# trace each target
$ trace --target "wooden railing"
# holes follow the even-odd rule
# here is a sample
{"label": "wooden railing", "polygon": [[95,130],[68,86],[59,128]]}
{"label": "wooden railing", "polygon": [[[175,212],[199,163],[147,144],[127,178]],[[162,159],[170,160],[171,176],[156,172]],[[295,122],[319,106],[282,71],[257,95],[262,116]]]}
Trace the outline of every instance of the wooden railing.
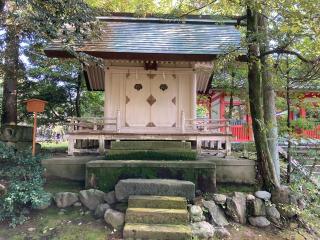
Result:
{"label": "wooden railing", "polygon": [[121,125],[120,118],[120,111],[117,111],[117,116],[114,118],[108,118],[88,117],[83,117],[79,118],[75,117],[70,119],[68,119],[69,123],[69,132],[78,132],[91,130],[94,131],[101,130],[99,131],[106,130],[107,130],[119,132],[120,130]]}
{"label": "wooden railing", "polygon": [[190,131],[203,132],[214,133],[218,133],[231,134],[230,125],[229,126],[229,121],[224,119],[209,119],[203,118],[189,119],[185,119],[184,113],[182,110],[181,117],[181,131],[183,132]]}

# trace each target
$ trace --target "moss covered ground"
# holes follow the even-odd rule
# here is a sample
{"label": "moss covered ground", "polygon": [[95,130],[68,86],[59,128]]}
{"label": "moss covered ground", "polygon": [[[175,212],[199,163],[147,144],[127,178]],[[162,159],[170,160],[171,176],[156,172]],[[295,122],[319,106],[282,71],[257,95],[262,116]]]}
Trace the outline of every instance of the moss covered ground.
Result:
{"label": "moss covered ground", "polygon": [[[0,240],[101,240],[114,239],[114,234],[111,235],[111,230],[107,228],[106,224],[102,219],[98,220],[93,217],[91,213],[80,207],[75,207],[67,208],[65,212],[62,215],[59,208],[52,206],[45,210],[32,210],[29,215],[29,219],[26,223],[15,228],[10,228],[7,223],[0,223]],[[71,181],[60,179],[48,179],[48,180],[45,186],[46,190],[53,193],[61,191],[66,191],[77,192],[84,187],[82,182]]]}
{"label": "moss covered ground", "polygon": [[4,224],[0,225],[0,239],[21,240],[30,239],[49,239],[56,240],[54,239],[75,240],[81,239],[88,240],[101,240],[108,239],[107,236],[108,232],[102,220],[95,220],[90,214],[86,214],[81,211],[80,208],[68,208],[64,214],[60,214],[60,209],[53,207],[48,208],[48,209],[40,211],[33,211],[30,215],[30,220],[23,225],[15,228],[9,228]]}

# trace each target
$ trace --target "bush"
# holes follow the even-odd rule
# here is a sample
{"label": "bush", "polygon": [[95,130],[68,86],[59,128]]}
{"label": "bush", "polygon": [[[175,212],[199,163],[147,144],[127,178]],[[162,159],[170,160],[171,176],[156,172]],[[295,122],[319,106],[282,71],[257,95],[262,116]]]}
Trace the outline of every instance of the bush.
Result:
{"label": "bush", "polygon": [[21,224],[28,219],[25,209],[30,208],[40,208],[51,200],[51,196],[43,190],[44,181],[43,176],[43,170],[39,157],[32,157],[30,153],[16,151],[16,150],[5,145],[4,143],[0,142],[0,181],[6,185],[6,193],[2,196],[0,196],[0,221],[9,221],[11,226],[15,227],[17,224]]}

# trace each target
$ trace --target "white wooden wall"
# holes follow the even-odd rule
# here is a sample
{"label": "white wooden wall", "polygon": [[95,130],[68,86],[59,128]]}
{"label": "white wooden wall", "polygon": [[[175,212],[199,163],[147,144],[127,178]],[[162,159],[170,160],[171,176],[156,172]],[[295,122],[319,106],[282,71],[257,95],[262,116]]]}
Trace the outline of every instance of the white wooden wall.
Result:
{"label": "white wooden wall", "polygon": [[[105,103],[104,108],[105,118],[116,117],[117,111],[120,110],[121,118],[121,127],[126,127],[126,122],[130,122],[130,124],[143,127],[146,123],[146,116],[150,114],[158,114],[150,117],[157,124],[166,124],[166,119],[176,118],[176,127],[180,127],[181,115],[181,111],[184,111],[186,119],[194,118],[196,109],[195,89],[196,87],[194,70],[189,67],[177,67],[173,68],[165,67],[161,67],[157,70],[147,71],[142,67],[138,66],[107,66],[105,68]],[[150,113],[147,107],[148,102],[143,100],[148,98],[150,93],[148,90],[150,81],[157,81],[156,86],[163,82],[169,84],[171,92],[168,90],[167,95],[162,95],[161,90],[156,96],[158,107],[156,113]],[[175,106],[170,104],[169,111],[167,105],[158,105],[162,101],[172,101],[172,97],[176,97],[175,102]],[[143,85],[142,93],[132,89],[135,82]],[[130,100],[130,104],[125,103]],[[138,100],[139,97],[144,99]],[[172,116],[175,111],[176,115]],[[130,89],[126,89],[129,85]],[[151,90],[154,92],[157,90]],[[173,123],[173,121],[167,123]],[[155,118],[159,121],[154,120]]]}

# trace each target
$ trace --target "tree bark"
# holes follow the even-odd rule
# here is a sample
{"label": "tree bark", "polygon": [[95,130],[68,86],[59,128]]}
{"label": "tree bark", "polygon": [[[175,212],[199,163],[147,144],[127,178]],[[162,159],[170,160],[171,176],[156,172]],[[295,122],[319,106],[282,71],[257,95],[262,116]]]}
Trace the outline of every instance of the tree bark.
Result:
{"label": "tree bark", "polygon": [[258,25],[259,23],[260,41],[260,54],[262,57],[260,58],[261,64],[261,72],[263,95],[263,99],[264,121],[267,127],[267,133],[268,146],[273,162],[278,180],[280,182],[280,168],[278,148],[278,131],[276,114],[276,110],[275,101],[276,95],[274,90],[272,78],[272,74],[270,70],[270,66],[269,62],[268,55],[262,55],[269,50],[269,44],[267,28],[267,18],[263,14],[259,14]]}
{"label": "tree bark", "polygon": [[15,28],[14,24],[10,24],[6,29],[6,39],[5,37],[6,46],[4,55],[5,61],[4,71],[3,88],[3,96],[2,107],[1,124],[3,125],[7,124],[12,125],[17,125],[17,88],[19,65],[19,46],[20,42],[18,33]]}
{"label": "tree bark", "polygon": [[80,99],[81,95],[81,85],[82,75],[79,69],[78,79],[77,77],[76,97],[75,101],[76,115],[77,117],[81,117]]}
{"label": "tree bark", "polygon": [[249,95],[250,109],[252,118],[253,130],[257,155],[258,170],[261,177],[264,187],[270,190],[274,188],[279,188],[280,185],[277,177],[271,155],[269,151],[268,146],[266,134],[264,130],[265,125],[264,123],[262,105],[262,87],[260,75],[260,71],[259,52],[257,36],[258,31],[257,26],[258,15],[256,11],[249,6],[247,6],[247,30],[248,52],[248,73],[249,91]]}
{"label": "tree bark", "polygon": [[231,91],[230,94],[229,108],[228,119],[230,119],[231,120],[233,116],[234,100],[233,102],[234,98],[234,73],[232,73]]}
{"label": "tree bark", "polygon": [[291,119],[290,115],[291,111],[291,107],[290,90],[290,81],[289,76],[290,72],[289,67],[289,61],[287,56],[287,63],[286,61],[287,67],[286,78],[286,96],[287,112],[288,112],[287,116],[287,120],[288,138],[287,159],[287,183],[289,184],[291,181],[291,157],[292,159],[291,152],[292,145],[291,140]]}

